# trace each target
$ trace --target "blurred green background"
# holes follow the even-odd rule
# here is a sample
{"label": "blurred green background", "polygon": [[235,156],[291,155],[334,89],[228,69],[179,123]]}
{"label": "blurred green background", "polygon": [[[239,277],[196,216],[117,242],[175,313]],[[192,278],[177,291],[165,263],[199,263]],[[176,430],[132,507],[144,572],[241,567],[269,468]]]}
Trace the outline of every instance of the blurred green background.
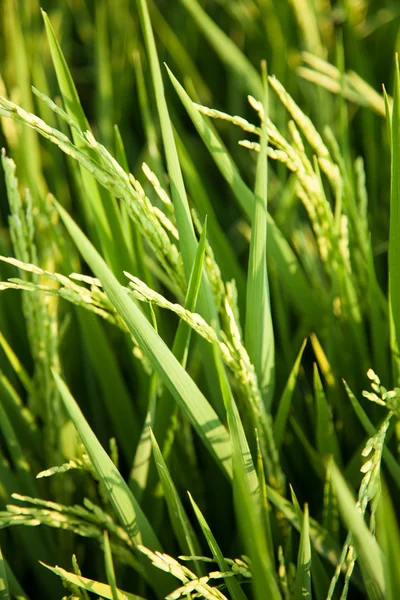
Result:
{"label": "blurred green background", "polygon": [[[390,171],[390,155],[386,124],[382,112],[367,99],[365,108],[306,80],[304,67],[311,66],[304,51],[337,67],[343,77],[352,70],[380,95],[383,83],[391,94],[395,53],[399,46],[400,6],[389,0],[199,0],[207,16],[231,39],[258,72],[261,60],[266,58],[269,75],[274,73],[320,131],[329,125],[337,137],[349,174],[356,156],[364,157],[371,239],[377,278],[382,289],[386,291]],[[155,99],[135,1],[131,0],[52,0],[40,4],[48,14],[78,90],[85,113],[97,139],[115,154],[115,123],[121,133],[131,172],[137,175],[145,159],[165,183]],[[165,62],[191,95],[202,104],[256,121],[247,99],[248,94],[257,95],[249,73],[240,75],[222,56],[211,29],[192,12],[190,0],[148,1],[161,64]],[[0,93],[62,130],[66,125],[32,94],[32,85],[60,103],[60,96],[39,5],[35,0],[0,0]],[[30,187],[38,214],[47,206],[46,193],[52,193],[87,230],[88,226],[78,201],[79,185],[70,166],[70,160],[54,147],[31,131],[1,119],[0,142],[16,162],[21,187]],[[238,263],[225,265],[224,278],[237,277],[240,306],[243,310],[243,281],[248,259],[249,225],[198,136],[165,75],[167,102],[175,129],[195,168]],[[305,213],[294,192],[294,179],[281,164],[270,163],[269,210],[314,284],[314,294],[330,299],[330,288],[311,241]],[[372,362],[386,385],[394,383],[389,364],[388,330],[382,331],[382,344],[376,349],[371,341],[371,325],[367,307],[363,318],[369,342],[364,355],[353,360],[354,350],[351,340],[346,347],[347,329],[336,330],[325,314],[323,325],[315,325],[337,383],[343,376],[357,394],[367,386],[365,372]],[[97,410],[98,398],[105,394],[87,347],[81,343],[78,320],[73,316],[61,347],[64,368],[71,387],[104,446],[114,433],[105,413]],[[291,301],[276,269],[271,265],[271,294],[276,339],[277,393],[282,391],[302,340],[314,331],[314,324],[306,321]],[[19,291],[0,295],[0,330],[28,371],[32,371],[32,358],[27,343]],[[117,355],[126,386],[138,396],[137,409],[140,420],[144,421],[148,381],[131,369],[130,356],[118,332],[105,325],[104,329]],[[337,421],[349,474],[358,479],[358,449],[365,435],[347,403]],[[297,458],[291,451],[296,443],[292,433],[287,445],[287,468],[302,500],[306,499],[318,509],[321,492],[311,474],[303,470],[306,442]],[[227,123],[218,120],[215,124],[249,187],[254,186],[255,156],[237,144],[244,134]],[[35,582],[43,580],[34,566],[25,570],[25,555],[17,539],[7,532],[5,538],[6,554],[21,581],[36,598]],[[208,517],[229,556],[235,541],[224,533],[233,508],[222,504]],[[8,228],[9,209],[3,180],[0,184],[0,255],[13,255]],[[82,553],[85,575],[95,577],[104,567],[97,543],[88,540]],[[52,564],[61,563],[72,555],[72,535],[62,531],[62,544],[51,531]],[[44,219],[42,236],[38,217],[38,244],[43,262],[57,267],[58,257],[49,241],[48,224]],[[305,375],[297,393],[301,396],[300,411],[308,411],[311,400],[306,375],[310,378],[314,354],[308,346],[303,367]],[[270,95],[271,119],[285,136],[288,130],[286,111],[272,91]],[[0,349],[0,368],[11,382],[17,378]],[[177,320],[170,318],[161,334],[170,342]],[[329,391],[338,406],[345,393],[334,387]],[[180,482],[183,489],[196,484],[187,472]],[[0,264],[0,280],[6,280],[14,271]],[[75,270],[80,269],[76,251],[67,246]],[[0,500],[3,505],[14,482],[6,482]],[[46,498],[53,499],[51,486],[39,488]],[[61,502],[64,484],[59,482],[54,488]],[[312,427],[305,416],[304,432],[312,435]],[[51,587],[41,597],[55,597]],[[367,407],[371,418],[377,417],[373,407]],[[66,497],[74,497],[75,490],[66,490]],[[36,544],[34,535],[23,543]],[[52,466],[44,459],[39,468]],[[205,463],[203,472],[214,469]],[[197,187],[188,190],[194,196]]]}

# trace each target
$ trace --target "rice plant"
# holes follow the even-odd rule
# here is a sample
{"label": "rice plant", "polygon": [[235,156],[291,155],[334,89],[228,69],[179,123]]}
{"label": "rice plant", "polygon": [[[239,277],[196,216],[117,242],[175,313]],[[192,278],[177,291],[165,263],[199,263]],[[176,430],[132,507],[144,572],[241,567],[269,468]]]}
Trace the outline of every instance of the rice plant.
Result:
{"label": "rice plant", "polygon": [[400,582],[397,563],[400,558],[398,424],[400,412],[400,296],[399,247],[400,73],[396,52],[399,14],[396,3],[317,0],[187,0],[49,1],[42,11],[36,1],[3,0],[0,57],[0,129],[4,183],[0,206],[0,574],[2,597],[134,600],[200,598],[219,600],[397,598]]}

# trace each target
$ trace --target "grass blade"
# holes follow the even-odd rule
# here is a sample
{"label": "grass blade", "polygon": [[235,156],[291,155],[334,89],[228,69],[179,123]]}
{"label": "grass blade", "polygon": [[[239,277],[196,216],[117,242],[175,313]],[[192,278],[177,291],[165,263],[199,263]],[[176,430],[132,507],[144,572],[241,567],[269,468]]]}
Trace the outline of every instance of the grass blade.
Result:
{"label": "grass blade", "polygon": [[133,456],[133,450],[132,439],[137,439],[139,432],[137,415],[133,409],[130,395],[111,346],[102,325],[94,315],[84,314],[80,310],[78,318],[83,335],[84,345],[87,350],[91,364],[101,387],[108,416],[112,424],[115,435],[125,457],[130,462]]}
{"label": "grass blade", "polygon": [[108,584],[109,584],[111,591],[112,600],[120,600],[123,598],[123,594],[118,592],[116,583],[114,567],[111,549],[108,533],[105,529],[103,541],[104,547],[105,567]]}
{"label": "grass blade", "polygon": [[[201,555],[201,550],[199,542],[178,494],[177,490],[156,440],[152,431],[150,429],[151,440],[154,458],[166,501],[172,527],[179,544],[180,549],[183,554],[190,556],[197,556]],[[204,574],[204,570],[201,568],[201,564],[196,562],[194,569],[197,573],[199,577]]]}
{"label": "grass blade", "polygon": [[314,362],[314,389],[316,405],[316,446],[319,453],[323,456],[332,455],[336,464],[341,465],[340,450],[332,416],[331,408],[328,402],[323,388],[318,369]]}
{"label": "grass blade", "polygon": [[0,596],[1,600],[10,600],[10,594],[6,570],[6,564],[3,558],[2,552],[0,547]]}
{"label": "grass blade", "polygon": [[[173,201],[179,238],[179,246],[182,257],[186,279],[188,282],[197,250],[197,243],[182,173],[164,92],[164,88],[159,61],[146,0],[137,0],[142,27],[149,60],[157,107],[169,176],[171,195]],[[204,271],[198,299],[198,311],[208,323],[214,322],[216,327],[219,328],[219,317],[209,283]],[[220,407],[222,401],[217,394],[218,386],[216,380],[215,367],[212,360],[212,353],[207,344],[202,343],[206,375],[215,407]]]}
{"label": "grass blade", "polygon": [[[100,190],[94,178],[80,166],[80,170],[84,191],[79,195],[85,210],[85,216],[89,224],[96,229],[104,251],[114,269],[120,272],[130,264],[129,257],[129,251],[125,243],[121,217],[115,200],[106,190]],[[82,131],[92,131],[80,102],[78,94],[67,64],[46,12],[42,10],[42,14],[45,25],[47,37],[58,82],[67,114],[76,122]],[[75,130],[71,128],[72,136],[75,144],[79,149],[82,144]],[[114,243],[115,236],[119,239],[118,248]]]}
{"label": "grass blade", "polygon": [[180,244],[186,275],[188,280],[194,259],[197,245],[187,197],[170,119],[164,92],[164,87],[156,47],[146,0],[138,0],[138,5],[152,76],[164,147],[170,180],[171,195],[173,200],[180,239]]}
{"label": "grass blade", "polygon": [[[156,436],[162,445],[164,455],[167,459],[174,443],[176,429],[178,422],[178,406],[175,404],[172,408],[170,400],[169,393],[164,391],[164,395],[157,404],[157,411],[155,407],[156,400],[154,398],[154,416],[148,426],[155,431]],[[198,246],[195,259],[189,280],[185,301],[185,308],[190,311],[195,310],[202,277],[204,259],[205,255],[207,231],[207,218],[206,218]],[[180,320],[175,336],[172,348],[172,353],[182,365],[185,369],[191,336],[191,328],[182,320]],[[148,460],[151,454],[151,441],[150,436],[147,432],[146,438],[146,442],[142,442],[147,450],[146,459],[140,461],[141,465],[140,471],[142,475],[142,484],[144,485],[143,471],[146,469],[146,481],[147,483],[148,465]]]}
{"label": "grass blade", "polygon": [[[207,216],[206,216],[197,248],[194,262],[191,270],[185,302],[185,308],[190,311],[195,312],[203,274],[203,267],[205,256],[207,233]],[[191,328],[182,320],[180,320],[173,344],[172,351],[175,357],[185,366],[187,357],[191,334]]]}
{"label": "grass blade", "polygon": [[395,510],[386,485],[382,485],[382,492],[378,506],[377,515],[377,538],[387,560],[386,560],[388,575],[388,581],[387,600],[396,600],[400,587],[400,572],[397,566],[397,561],[395,557],[400,556],[400,534],[398,522],[396,518]]}
{"label": "grass blade", "polygon": [[[221,572],[228,572],[229,569],[221,550],[208,524],[199,508],[189,493],[189,497],[196,516],[211,551],[214,559],[217,563]],[[244,592],[235,578],[228,577],[224,579],[233,600],[247,600]]]}
{"label": "grass blade", "polygon": [[[161,545],[152,527],[134,496],[112,461],[103,448],[90,427],[78,405],[60,376],[53,370],[53,375],[67,412],[78,432],[100,481],[104,486],[111,504],[133,544],[133,548],[139,544],[145,543],[148,548],[161,549]],[[160,597],[169,589],[167,578],[159,574],[156,578],[150,569],[148,575],[150,584],[152,584]],[[145,570],[149,568],[148,562],[144,562]]]}
{"label": "grass blade", "polygon": [[[389,296],[390,316],[392,323],[391,333],[393,337],[392,342],[393,349],[397,353],[400,341],[400,176],[399,172],[400,156],[400,75],[398,57],[396,54],[395,71],[395,80],[391,129],[391,187],[390,210],[389,251],[388,257],[389,279]],[[400,373],[395,373],[397,379]]]}
{"label": "grass blade", "polygon": [[239,305],[243,307],[243,311],[245,304],[245,282],[244,271],[217,218],[215,207],[217,203],[217,199],[212,196],[210,191],[206,186],[201,173],[200,173],[190,152],[190,146],[184,144],[177,134],[175,134],[180,160],[185,177],[189,193],[196,209],[203,221],[207,216],[208,226],[208,237],[216,259],[217,263],[221,270],[224,281],[229,281],[234,278],[238,289]]}
{"label": "grass blade", "polygon": [[129,488],[110,458],[104,450],[91,429],[78,405],[72,396],[65,383],[57,373],[53,372],[54,378],[63,400],[66,409],[80,436],[100,480],[104,485],[111,503],[117,515],[131,539],[133,544],[143,543],[156,549],[161,547],[151,527]]}
{"label": "grass blade", "polygon": [[332,480],[337,493],[339,508],[342,517],[347,527],[352,534],[353,541],[361,568],[367,594],[370,600],[382,600],[386,597],[385,574],[385,570],[382,553],[375,539],[370,532],[361,514],[357,508],[353,496],[340,472],[333,463],[328,467],[332,469]]}
{"label": "grass blade", "polygon": [[136,339],[138,344],[178,403],[186,413],[205,444],[226,474],[231,475],[231,456],[229,436],[225,428],[219,420],[215,412],[189,376],[138,308],[118,282],[96,250],[68,214],[61,206],[57,205],[58,210],[70,234],[93,271],[102,283],[111,301]]}
{"label": "grass blade", "polygon": [[237,79],[242,82],[244,90],[259,98],[263,98],[263,88],[261,79],[255,68],[248,60],[235,44],[211,19],[196,0],[181,0],[182,3],[194,19],[201,30],[219,56],[227,65]]}
{"label": "grass blade", "polygon": [[263,101],[264,115],[260,144],[260,151],[258,155],[254,199],[254,215],[252,221],[252,227],[247,282],[246,313],[245,342],[252,364],[254,365],[260,389],[268,408],[270,408],[274,389],[275,367],[275,360],[274,337],[271,314],[266,254],[267,228],[268,167],[267,156],[267,148],[268,142],[266,122],[268,114],[268,90],[267,83],[265,80]]}
{"label": "grass blade", "polygon": [[4,352],[19,379],[26,390],[29,394],[33,394],[34,390],[31,378],[4,336],[0,330],[0,346]]}
{"label": "grass blade", "polygon": [[274,421],[274,438],[278,449],[281,447],[286,429],[286,426],[290,411],[293,394],[295,388],[300,367],[301,361],[307,340],[304,340],[291,371],[284,390],[280,399],[277,412]]}
{"label": "grass blade", "polygon": [[311,598],[311,548],[309,532],[309,520],[308,505],[306,504],[304,508],[303,521],[301,532],[300,545],[299,549],[295,583],[294,600],[300,600],[304,598]]}
{"label": "grass blade", "polygon": [[325,528],[338,538],[339,534],[339,519],[337,498],[335,490],[333,486],[330,472],[327,469],[324,487],[324,497],[323,514],[322,523]]}
{"label": "grass blade", "polygon": [[29,600],[27,595],[21,586],[19,582],[15,576],[8,563],[5,559],[3,559],[7,578],[7,581],[11,597],[15,598],[15,600]]}
{"label": "grass blade", "polygon": [[259,498],[262,522],[265,530],[269,553],[271,557],[274,556],[274,542],[271,525],[270,512],[270,506],[268,501],[265,472],[264,467],[261,446],[257,435],[257,471],[259,483]]}
{"label": "grass blade", "polygon": [[[244,182],[234,162],[213,126],[198,112],[189,96],[172,73],[167,67],[168,74],[177,93],[188,114],[221,173],[248,219],[252,220],[254,213],[254,195]],[[303,313],[306,308],[311,323],[315,323],[315,319],[321,314],[321,308],[306,279],[303,271],[295,254],[274,221],[272,216],[268,213],[268,228],[267,253],[276,263],[277,269],[290,292],[294,303],[298,305]]]}
{"label": "grass blade", "polygon": [[227,412],[229,430],[231,435],[232,442],[233,488],[236,512],[239,527],[244,544],[253,566],[253,581],[256,598],[260,600],[264,598],[267,591],[270,599],[277,600],[281,598],[272,562],[273,558],[269,554],[259,501],[259,484],[257,475],[239,413],[232,395],[220,358],[217,363],[224,400]]}
{"label": "grass blade", "polygon": [[143,495],[146,488],[149,470],[151,454],[151,443],[150,432],[154,425],[156,413],[158,411],[157,400],[157,385],[158,379],[157,375],[153,373],[150,380],[149,391],[149,399],[147,412],[135,454],[131,471],[129,477],[129,486],[140,503]]}

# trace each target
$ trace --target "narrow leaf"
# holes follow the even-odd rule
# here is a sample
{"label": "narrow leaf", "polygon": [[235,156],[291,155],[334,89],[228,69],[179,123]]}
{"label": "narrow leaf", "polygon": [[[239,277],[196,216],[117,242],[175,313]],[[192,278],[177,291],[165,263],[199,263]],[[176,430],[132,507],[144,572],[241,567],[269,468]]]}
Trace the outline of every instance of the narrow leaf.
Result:
{"label": "narrow leaf", "polygon": [[[186,555],[193,556],[197,556],[201,555],[201,548],[199,542],[180,499],[178,493],[160,449],[152,431],[150,431],[152,445],[154,458],[164,493],[164,495],[167,505],[172,527],[178,541],[181,552]],[[196,562],[195,569],[200,577],[204,572]]]}
{"label": "narrow leaf", "polygon": [[264,116],[261,129],[260,150],[258,154],[254,200],[254,215],[252,221],[252,227],[247,282],[246,313],[245,342],[251,361],[254,366],[261,391],[268,409],[271,405],[274,388],[275,353],[274,344],[274,336],[272,323],[266,255],[267,227],[268,168],[267,155],[268,138],[267,133],[268,101],[268,89],[266,81],[263,99]]}
{"label": "narrow leaf", "polygon": [[182,3],[194,19],[201,30],[223,62],[225,62],[237,79],[243,82],[243,86],[245,91],[254,95],[258,98],[263,98],[263,88],[260,76],[251,63],[235,44],[206,13],[196,0],[181,0]]}
{"label": "narrow leaf", "polygon": [[276,416],[274,420],[274,436],[277,448],[279,449],[283,441],[290,410],[293,394],[296,384],[301,361],[307,340],[304,340],[291,371],[286,385],[279,402]]}
{"label": "narrow leaf", "polygon": [[336,490],[338,499],[340,513],[347,527],[352,535],[353,541],[361,568],[368,597],[372,600],[382,600],[386,598],[385,591],[385,572],[383,555],[375,539],[369,530],[361,514],[357,508],[353,496],[340,472],[333,463],[328,467],[332,469],[332,480]]}
{"label": "narrow leaf", "polygon": [[399,171],[400,159],[400,75],[398,57],[396,54],[395,69],[395,80],[393,104],[391,134],[391,187],[390,210],[389,253],[388,252],[389,270],[389,295],[390,317],[393,323],[391,332],[393,336],[392,345],[396,352],[400,342],[400,175]]}
{"label": "narrow leaf", "polygon": [[[214,558],[218,565],[221,572],[228,572],[229,568],[225,560],[221,550],[208,524],[199,508],[189,493],[189,498],[191,502],[197,519],[199,523]],[[225,582],[233,600],[247,600],[246,596],[235,578],[226,577]]]}
{"label": "narrow leaf", "polygon": [[[175,89],[199,134],[224,178],[230,187],[233,194],[247,217],[251,222],[254,212],[254,195],[244,182],[235,164],[215,129],[198,111],[185,90],[167,67],[168,73]],[[315,324],[315,320],[321,313],[320,300],[316,299],[307,281],[297,258],[270,214],[268,214],[268,231],[267,250],[268,254],[276,263],[277,269],[289,290],[293,300],[303,312],[307,309],[310,321]]]}
{"label": "narrow leaf", "polygon": [[298,557],[295,583],[294,600],[301,600],[305,598],[310,599],[311,597],[311,548],[309,530],[309,520],[308,505],[306,504],[304,508],[303,520]]}
{"label": "narrow leaf", "polygon": [[3,558],[2,552],[0,547],[0,600],[10,600],[10,595],[7,576],[6,569],[6,564]]}
{"label": "narrow leaf", "polygon": [[317,367],[314,363],[314,389],[316,405],[316,443],[317,449],[321,455],[333,455],[336,464],[340,465],[341,461],[339,445],[333,422],[332,413],[325,394]]}
{"label": "narrow leaf", "polygon": [[253,568],[253,579],[255,595],[258,600],[262,600],[267,592],[269,598],[279,600],[281,596],[275,576],[272,559],[268,551],[268,544],[264,530],[259,501],[259,483],[246,437],[237,407],[226,379],[226,374],[223,368],[221,359],[218,360],[216,349],[215,354],[227,413],[229,429],[232,441],[233,487],[236,512],[242,538],[247,552],[252,562]]}
{"label": "narrow leaf", "polygon": [[111,590],[112,600],[119,600],[122,595],[118,593],[118,591],[116,583],[114,567],[111,549],[108,533],[105,529],[103,539],[104,548],[105,566],[107,580],[109,584]]}
{"label": "narrow leaf", "polygon": [[96,250],[64,209],[57,203],[57,208],[70,234],[95,274],[100,280],[111,301],[136,339],[138,344],[178,403],[186,413],[203,441],[226,474],[231,475],[231,456],[229,436],[214,410],[207,401],[196,385],[129,296],[124,288],[120,285]]}
{"label": "narrow leaf", "polygon": [[164,88],[159,61],[146,0],[138,0],[138,7],[151,70],[157,108],[159,116],[170,181],[171,192],[175,210],[180,241],[180,245],[187,278],[189,277],[197,245],[187,197],[184,184],[167,105],[165,99]]}
{"label": "narrow leaf", "polygon": [[148,547],[152,547],[157,549],[161,547],[159,542],[144,514],[124,480],[110,458],[104,450],[91,429],[78,405],[60,376],[53,370],[53,375],[67,411],[79,434],[100,480],[105,487],[107,494],[116,513],[131,539],[134,545],[144,542]]}
{"label": "narrow leaf", "polygon": [[399,526],[392,500],[391,500],[387,486],[383,484],[377,511],[377,536],[380,546],[385,554],[388,574],[388,591],[387,600],[396,600],[400,586],[400,571],[399,571],[396,557],[400,556],[400,535]]}

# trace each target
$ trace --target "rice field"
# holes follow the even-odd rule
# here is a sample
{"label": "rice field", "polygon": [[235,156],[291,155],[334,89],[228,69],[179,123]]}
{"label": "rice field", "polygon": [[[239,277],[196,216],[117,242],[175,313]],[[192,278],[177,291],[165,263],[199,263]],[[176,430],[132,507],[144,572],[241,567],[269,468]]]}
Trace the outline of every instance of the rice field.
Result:
{"label": "rice field", "polygon": [[295,600],[398,599],[400,586],[400,463],[400,352],[400,72],[398,63],[400,8],[394,0],[45,0],[2,0],[0,15],[0,139],[3,176],[0,187],[0,599],[141,600]]}

